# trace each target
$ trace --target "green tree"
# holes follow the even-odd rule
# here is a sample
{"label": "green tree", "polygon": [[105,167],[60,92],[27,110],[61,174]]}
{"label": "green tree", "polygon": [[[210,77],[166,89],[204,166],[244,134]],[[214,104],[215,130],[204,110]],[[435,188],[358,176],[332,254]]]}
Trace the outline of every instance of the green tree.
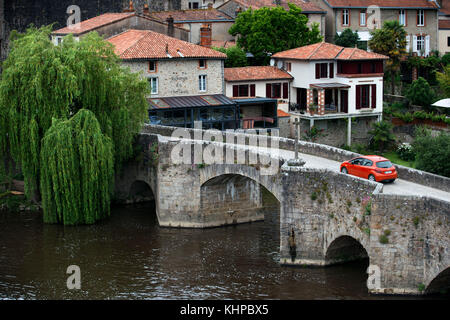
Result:
{"label": "green tree", "polygon": [[420,77],[414,81],[408,90],[406,94],[407,98],[409,99],[412,104],[422,106],[424,109],[429,110],[432,103],[435,98],[435,95],[432,89],[428,83],[424,78]]}
{"label": "green tree", "polygon": [[383,121],[379,121],[381,122],[376,122],[372,125],[372,129],[368,132],[372,139],[373,147],[377,149],[381,154],[391,145],[395,142],[395,137],[392,131],[392,126],[389,122]]}
{"label": "green tree", "polygon": [[227,55],[227,59],[225,61],[225,67],[227,68],[238,67],[244,67],[248,65],[248,63],[245,51],[240,48],[236,46],[231,46],[233,47],[225,48],[213,47],[214,50],[224,53]]}
{"label": "green tree", "polygon": [[386,70],[391,80],[391,93],[395,95],[395,80],[400,71],[402,58],[406,55],[406,43],[407,45],[406,37],[407,33],[398,21],[386,21],[381,29],[378,29],[370,33],[372,37],[369,41],[368,44],[372,51],[388,56],[390,58],[386,63]]}
{"label": "green tree", "polygon": [[27,196],[36,201],[40,199],[39,187],[41,160],[41,140],[52,124],[52,118],[66,120],[81,109],[89,109],[94,113],[100,125],[102,133],[111,139],[113,144],[115,168],[118,169],[123,162],[133,155],[132,143],[146,118],[148,83],[130,70],[122,68],[111,44],[105,41],[94,32],[76,41],[70,36],[66,37],[61,45],[55,46],[50,40],[51,26],[39,28],[29,28],[25,34],[17,35],[10,41],[11,51],[3,66],[3,71],[0,83],[0,147],[2,151],[9,150],[15,163],[19,165],[24,175]]}
{"label": "green tree", "polygon": [[442,131],[435,137],[433,137],[430,130],[421,127],[416,134],[416,137],[413,143],[413,147],[416,154],[416,167],[421,170],[448,177],[450,177],[450,160],[450,134]]}
{"label": "green tree", "polygon": [[273,8],[265,7],[255,10],[249,9],[239,14],[236,19],[234,24],[228,32],[234,36],[238,36],[237,45],[245,51],[253,54],[256,64],[268,64],[271,54],[294,48],[319,42],[322,40],[318,24],[313,24],[310,29],[307,24],[308,20],[307,16],[303,14],[301,9],[293,4],[289,3],[289,11],[280,6]]}
{"label": "green tree", "polygon": [[41,157],[41,174],[40,183],[42,194],[42,202],[44,214],[44,223],[61,223],[66,225],[85,224],[91,224],[102,218],[110,215],[110,198],[113,192],[114,172],[114,156],[112,140],[102,133],[99,122],[93,112],[82,108],[70,120],[59,120],[54,118],[52,125],[46,132],[42,140]]}
{"label": "green tree", "polygon": [[358,42],[360,39],[357,31],[353,32],[350,28],[348,28],[343,31],[342,31],[341,35],[337,34],[335,36],[335,44],[340,46],[347,47],[353,47],[357,46]]}
{"label": "green tree", "polygon": [[440,87],[442,91],[446,97],[450,97],[450,64],[449,64],[447,65],[446,65],[443,72],[442,73],[438,72],[436,74],[437,79],[439,83]]}

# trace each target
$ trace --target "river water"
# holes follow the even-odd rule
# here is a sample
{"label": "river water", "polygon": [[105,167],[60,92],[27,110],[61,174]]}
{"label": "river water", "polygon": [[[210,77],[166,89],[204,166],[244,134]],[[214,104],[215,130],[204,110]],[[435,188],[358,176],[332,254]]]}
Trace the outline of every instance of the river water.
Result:
{"label": "river water", "polygon": [[[277,213],[267,214],[266,221],[206,230],[162,228],[158,226],[154,207],[150,204],[137,206],[115,207],[109,219],[91,226],[68,227],[42,224],[42,214],[29,212],[19,213],[0,212],[0,299],[251,299],[385,299],[390,297],[371,296],[366,292],[366,275],[367,261],[322,268],[299,268],[279,265],[279,218]],[[81,271],[81,290],[68,290],[66,284],[68,275],[66,271],[69,265],[78,265]]]}

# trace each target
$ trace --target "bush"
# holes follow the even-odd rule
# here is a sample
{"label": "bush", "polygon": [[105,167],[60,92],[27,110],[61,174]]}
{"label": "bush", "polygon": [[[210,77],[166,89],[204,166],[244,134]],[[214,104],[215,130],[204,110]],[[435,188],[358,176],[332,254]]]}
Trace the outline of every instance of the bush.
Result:
{"label": "bush", "polygon": [[389,147],[395,140],[395,137],[392,132],[392,126],[389,122],[383,121],[373,123],[372,129],[368,133],[372,138],[371,142],[374,148],[383,153],[385,149]]}
{"label": "bush", "polygon": [[416,169],[422,170],[443,176],[450,177],[450,134],[445,132],[440,132],[438,136],[433,137],[430,130],[426,129],[418,129],[417,131],[416,138],[413,144],[413,148],[416,155]]}
{"label": "bush", "polygon": [[398,146],[396,151],[400,159],[406,161],[414,161],[415,159],[415,155],[414,150],[411,144],[407,143],[403,143],[399,145]]}
{"label": "bush", "polygon": [[431,109],[431,105],[434,100],[435,96],[434,92],[427,81],[424,78],[420,77],[414,81],[409,89],[406,94],[407,98],[412,102],[410,103],[421,106],[426,109]]}

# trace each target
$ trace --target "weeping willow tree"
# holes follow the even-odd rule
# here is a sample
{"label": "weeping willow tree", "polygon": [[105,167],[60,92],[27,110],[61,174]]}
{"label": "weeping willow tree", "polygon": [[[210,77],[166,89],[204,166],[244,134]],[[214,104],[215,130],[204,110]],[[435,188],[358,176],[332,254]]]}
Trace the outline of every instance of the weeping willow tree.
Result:
{"label": "weeping willow tree", "polygon": [[[66,37],[61,45],[55,46],[50,40],[51,26],[38,29],[32,27],[23,34],[15,35],[10,42],[11,49],[8,58],[4,61],[2,76],[0,82],[0,151],[9,150],[15,163],[19,165],[24,175],[26,194],[28,198],[38,201],[42,193],[49,190],[39,190],[41,167],[47,160],[41,156],[41,140],[52,124],[52,118],[66,120],[82,109],[90,109],[97,119],[102,133],[111,139],[114,152],[114,166],[116,170],[133,154],[133,141],[146,117],[148,84],[139,75],[121,67],[111,44],[105,41],[94,32],[76,41],[70,36]],[[42,198],[48,198],[48,195],[42,194]],[[83,188],[78,192],[86,192]]]}
{"label": "weeping willow tree", "polygon": [[53,119],[52,125],[47,131],[42,141],[41,152],[41,171],[40,184],[42,195],[42,203],[44,211],[44,223],[62,223],[66,225],[85,224],[91,224],[109,215],[110,211],[110,198],[113,192],[114,170],[114,156],[112,140],[103,133],[94,113],[85,109],[81,109],[70,120],[63,120]]}

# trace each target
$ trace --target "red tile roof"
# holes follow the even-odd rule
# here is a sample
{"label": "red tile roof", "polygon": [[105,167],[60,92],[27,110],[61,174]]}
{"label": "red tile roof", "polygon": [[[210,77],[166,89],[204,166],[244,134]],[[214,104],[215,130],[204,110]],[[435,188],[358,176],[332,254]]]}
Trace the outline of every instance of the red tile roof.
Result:
{"label": "red tile roof", "polygon": [[427,0],[327,0],[327,1],[331,7],[346,8],[356,7],[357,8],[364,7],[368,7],[372,5],[375,5],[381,8],[427,8],[434,9],[438,8],[434,2]]}
{"label": "red tile roof", "polygon": [[240,81],[250,81],[271,80],[275,80],[292,79],[293,77],[288,73],[275,67],[269,66],[251,66],[249,67],[225,68],[225,81],[233,82]]}
{"label": "red tile roof", "polygon": [[446,0],[443,0],[442,3],[440,11],[442,13],[445,15],[450,15],[450,1]]}
{"label": "red tile roof", "polygon": [[[314,12],[321,13],[325,12],[321,7],[317,5],[312,2],[307,2],[303,0],[281,0],[281,4],[284,8],[288,9],[288,2],[292,3],[296,5],[306,12]],[[239,4],[243,8],[247,8],[252,7],[252,9],[258,9],[262,7],[275,7],[276,5],[273,0],[232,0]]]}
{"label": "red tile roof", "polygon": [[122,20],[131,17],[135,15],[134,13],[106,13],[99,16],[80,22],[79,27],[74,29],[67,27],[54,31],[53,30],[53,34],[61,34],[59,35],[73,34],[77,35],[92,31],[100,27]]}
{"label": "red tile roof", "polygon": [[215,50],[197,45],[148,30],[129,30],[106,40],[115,45],[115,52],[122,60],[145,59],[159,59],[182,58],[197,58],[220,59],[226,59],[226,55]]}
{"label": "red tile roof", "polygon": [[389,59],[388,57],[380,54],[363,50],[356,48],[347,48],[324,42],[318,43],[293,49],[277,53],[272,56],[275,58],[285,58],[299,60],[356,60]]}
{"label": "red tile roof", "polygon": [[165,22],[170,16],[174,19],[174,23],[180,23],[184,21],[200,21],[198,22],[217,20],[230,21],[230,20],[234,21],[234,19],[226,14],[216,9],[210,8],[212,9],[205,9],[183,10],[166,11],[156,12],[152,12],[147,15],[159,21]]}
{"label": "red tile roof", "polygon": [[277,112],[277,116],[280,117],[290,117],[290,114],[285,112],[282,110],[278,109]]}
{"label": "red tile roof", "polygon": [[450,20],[439,20],[439,29],[442,30],[446,30],[450,29]]}

